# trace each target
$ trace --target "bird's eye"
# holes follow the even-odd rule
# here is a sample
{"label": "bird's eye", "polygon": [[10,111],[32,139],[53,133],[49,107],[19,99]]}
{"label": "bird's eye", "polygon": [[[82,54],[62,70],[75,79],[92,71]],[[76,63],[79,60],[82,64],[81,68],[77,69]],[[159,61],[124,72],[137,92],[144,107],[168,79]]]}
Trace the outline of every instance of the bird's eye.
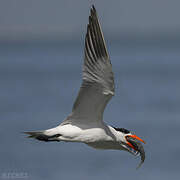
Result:
{"label": "bird's eye", "polygon": [[126,134],[130,133],[130,131],[124,128],[118,128],[114,127],[115,130],[118,131],[122,132],[122,133]]}

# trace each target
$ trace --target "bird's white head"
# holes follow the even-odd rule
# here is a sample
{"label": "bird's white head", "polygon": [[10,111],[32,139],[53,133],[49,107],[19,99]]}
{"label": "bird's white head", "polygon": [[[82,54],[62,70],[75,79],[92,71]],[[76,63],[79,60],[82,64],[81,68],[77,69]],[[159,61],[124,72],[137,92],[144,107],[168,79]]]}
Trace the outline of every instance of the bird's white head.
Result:
{"label": "bird's white head", "polygon": [[128,130],[124,128],[115,128],[114,126],[114,128],[117,132],[121,133],[121,143],[123,144],[121,144],[124,148],[126,150],[134,155],[136,155],[140,154],[141,158],[141,162],[138,167],[139,168],[141,166],[145,159],[145,152],[142,144],[141,143],[141,142],[145,143],[146,142],[139,137],[134,134],[133,134]]}

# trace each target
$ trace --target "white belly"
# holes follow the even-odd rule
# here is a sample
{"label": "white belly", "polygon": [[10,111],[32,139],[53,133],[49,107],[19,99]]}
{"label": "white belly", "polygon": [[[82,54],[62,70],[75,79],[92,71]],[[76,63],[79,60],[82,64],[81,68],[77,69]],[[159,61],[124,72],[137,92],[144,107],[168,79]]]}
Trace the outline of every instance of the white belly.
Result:
{"label": "white belly", "polygon": [[59,137],[59,140],[64,141],[79,142],[90,143],[97,142],[108,141],[112,141],[112,137],[107,134],[106,130],[101,127],[96,127],[80,128],[80,127],[69,124],[61,126],[58,127],[58,131],[62,136]]}
{"label": "white belly", "polygon": [[112,127],[101,124],[98,126],[88,125],[82,125],[78,126],[78,125],[67,124],[61,126],[61,125],[57,127],[52,129],[46,130],[46,135],[60,134],[60,136],[56,139],[60,141],[73,142],[81,142],[87,144],[87,145],[97,149],[110,149],[125,150],[122,146],[120,139],[118,139],[118,135],[117,135],[115,130]]}

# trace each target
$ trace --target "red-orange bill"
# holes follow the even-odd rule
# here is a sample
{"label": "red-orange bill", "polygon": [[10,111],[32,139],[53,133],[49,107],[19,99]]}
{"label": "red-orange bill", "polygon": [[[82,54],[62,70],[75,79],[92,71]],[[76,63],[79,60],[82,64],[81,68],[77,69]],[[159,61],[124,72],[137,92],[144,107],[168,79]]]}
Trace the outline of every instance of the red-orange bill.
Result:
{"label": "red-orange bill", "polygon": [[138,140],[144,143],[145,144],[147,143],[139,137],[135,135],[128,135],[128,136]]}
{"label": "red-orange bill", "polygon": [[141,143],[140,142],[140,141],[144,143],[145,143],[143,140],[135,135],[128,135],[127,137],[126,135],[127,144],[133,149],[139,153],[141,157],[141,161],[138,167],[136,168],[139,168],[143,163],[145,159],[145,152],[143,147]]}

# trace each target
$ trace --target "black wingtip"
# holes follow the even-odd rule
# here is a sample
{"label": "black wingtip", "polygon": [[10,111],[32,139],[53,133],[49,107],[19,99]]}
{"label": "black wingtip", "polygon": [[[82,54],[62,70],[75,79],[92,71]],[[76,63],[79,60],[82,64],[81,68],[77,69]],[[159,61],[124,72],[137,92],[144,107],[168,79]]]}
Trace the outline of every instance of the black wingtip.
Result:
{"label": "black wingtip", "polygon": [[90,15],[89,22],[91,18],[91,21],[93,19],[97,19],[98,17],[97,18],[97,13],[94,5],[93,4],[90,10]]}
{"label": "black wingtip", "polygon": [[96,10],[94,4],[93,3],[92,8],[95,12]]}
{"label": "black wingtip", "polygon": [[89,18],[89,25],[92,20],[92,17],[90,15]]}
{"label": "black wingtip", "polygon": [[91,14],[96,13],[96,9],[94,5],[92,5],[91,10]]}

